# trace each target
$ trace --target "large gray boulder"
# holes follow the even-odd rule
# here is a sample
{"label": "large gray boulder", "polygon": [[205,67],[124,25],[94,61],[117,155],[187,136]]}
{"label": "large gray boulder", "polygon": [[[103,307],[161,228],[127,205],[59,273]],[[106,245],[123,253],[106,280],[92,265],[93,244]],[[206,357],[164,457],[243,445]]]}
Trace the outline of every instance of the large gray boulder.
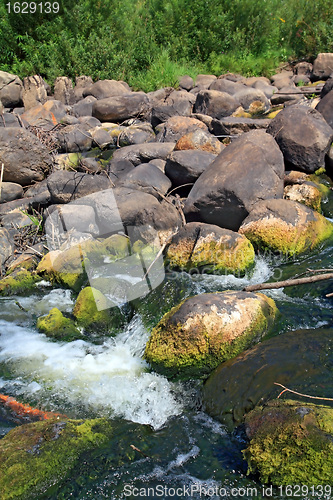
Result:
{"label": "large gray boulder", "polygon": [[23,86],[22,82],[18,76],[4,71],[0,71],[0,101],[2,102],[3,106],[11,108],[18,106],[23,102],[21,98]]}
{"label": "large gray boulder", "polygon": [[47,187],[51,196],[51,203],[55,204],[60,203],[68,203],[74,200],[88,195],[95,192],[104,190],[109,187],[111,187],[111,181],[105,175],[92,175],[79,172],[65,171],[60,170],[53,173],[47,178]]}
{"label": "large gray boulder", "polygon": [[97,118],[102,122],[119,122],[133,117],[137,117],[147,110],[149,106],[149,100],[146,94],[142,92],[128,92],[117,96],[100,99],[93,103],[92,115]]}
{"label": "large gray boulder", "polygon": [[160,195],[164,196],[171,187],[171,181],[159,168],[149,163],[144,163],[134,168],[122,178],[121,182],[124,187],[144,191],[158,198],[158,199],[162,197]]}
{"label": "large gray boulder", "polygon": [[20,184],[23,186],[28,185],[35,181],[41,181],[48,172],[52,164],[52,160],[47,148],[38,140],[36,136],[32,134],[23,128],[9,127],[7,128],[0,128],[0,165],[4,163],[4,171],[3,180],[7,182],[12,182]]}
{"label": "large gray boulder", "polygon": [[82,92],[82,97],[84,98],[88,96],[93,96],[97,99],[103,99],[117,96],[128,93],[128,90],[121,82],[113,80],[100,80],[89,86],[85,86]]}
{"label": "large gray boulder", "polygon": [[154,159],[159,159],[166,160],[167,156],[174,150],[175,143],[171,142],[165,142],[161,143],[145,143],[138,145],[134,145],[126,146],[115,151],[112,160],[114,161],[125,160],[129,160],[134,166],[144,163],[148,162]]}
{"label": "large gray boulder", "polygon": [[332,90],[326,94],[320,101],[316,107],[316,110],[319,111],[326,121],[331,128],[333,129],[333,90]]}
{"label": "large gray boulder", "polygon": [[312,81],[322,80],[326,80],[332,75],[333,71],[333,53],[320,53],[314,61],[312,73],[311,77]]}
{"label": "large gray boulder", "polygon": [[205,170],[215,159],[216,155],[205,151],[195,150],[185,150],[183,151],[174,151],[167,159],[165,167],[165,173],[171,180],[174,186],[180,186],[189,183],[194,183]]}
{"label": "large gray boulder", "polygon": [[157,126],[156,130],[158,133],[157,137],[157,141],[162,142],[176,142],[184,135],[199,129],[206,131],[208,130],[206,125],[201,121],[197,119],[192,117],[180,116],[173,116],[164,123]]}
{"label": "large gray boulder", "polygon": [[333,139],[333,130],[318,111],[303,105],[294,105],[286,108],[279,113],[272,121],[266,132],[273,136],[278,144],[283,154],[286,164],[290,170],[294,169],[303,171],[307,173],[312,173],[325,166],[325,156],[328,151]]}
{"label": "large gray boulder", "polygon": [[223,117],[231,115],[237,108],[239,106],[239,102],[232,96],[228,93],[224,92],[220,92],[216,90],[203,90],[198,93],[196,101],[194,107],[194,112],[208,115],[213,117],[219,119]]}
{"label": "large gray boulder", "polygon": [[75,103],[75,98],[74,94],[73,83],[71,79],[67,77],[59,77],[55,79],[54,88],[54,99],[59,101],[66,105],[71,105]]}
{"label": "large gray boulder", "polygon": [[89,125],[83,124],[76,124],[74,125],[69,125],[59,130],[57,134],[58,139],[60,147],[60,152],[64,152],[69,153],[86,151],[90,150],[92,146],[93,138],[88,130],[90,129]]}
{"label": "large gray boulder", "polygon": [[188,221],[195,221],[204,222],[237,231],[240,225],[256,202],[262,199],[275,198],[282,198],[283,194],[284,164],[282,154],[274,139],[264,132],[259,130],[244,134],[231,143],[202,174],[194,185],[185,204],[184,212]]}

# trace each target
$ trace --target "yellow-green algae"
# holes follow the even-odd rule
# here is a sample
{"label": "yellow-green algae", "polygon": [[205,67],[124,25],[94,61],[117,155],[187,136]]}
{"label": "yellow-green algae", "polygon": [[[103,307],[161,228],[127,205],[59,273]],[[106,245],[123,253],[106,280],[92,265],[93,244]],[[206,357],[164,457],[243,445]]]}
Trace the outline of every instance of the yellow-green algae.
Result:
{"label": "yellow-green algae", "polygon": [[219,238],[219,242],[214,239],[204,238],[196,244],[193,250],[193,241],[186,238],[176,244],[171,244],[168,249],[166,256],[168,265],[170,269],[179,269],[188,271],[194,268],[204,268],[205,272],[215,273],[238,274],[242,275],[254,265],[255,255],[254,249],[252,243],[244,236],[239,235],[235,243],[230,245],[228,238]]}
{"label": "yellow-green algae", "polygon": [[292,400],[278,400],[270,402],[266,407],[257,407],[247,415],[246,420],[250,442],[247,448],[243,452],[248,464],[248,473],[259,473],[262,482],[277,485],[333,485],[333,408]]}
{"label": "yellow-green algae", "polygon": [[0,280],[0,295],[7,296],[17,294],[25,293],[33,289],[35,285],[35,283],[41,280],[40,276],[23,268],[18,268],[20,269],[15,269],[12,273],[5,277]]}
{"label": "yellow-green algae", "polygon": [[264,219],[247,224],[240,228],[240,232],[248,238],[256,248],[263,250],[270,250],[274,252],[280,252],[286,256],[298,255],[307,251],[312,250],[324,241],[333,236],[333,224],[323,216],[317,212],[313,211],[315,220],[309,222],[305,225],[296,226],[289,224],[278,218]]}
{"label": "yellow-green algae", "polygon": [[58,340],[62,340],[71,341],[82,337],[81,333],[76,327],[74,323],[71,319],[65,317],[59,309],[53,307],[47,315],[38,318],[37,323],[37,329],[49,337],[54,338]]}
{"label": "yellow-green algae", "polygon": [[[191,297],[183,301],[164,315],[152,332],[146,347],[144,356],[153,369],[169,378],[183,379],[194,378],[204,378],[208,375],[221,363],[236,356],[260,340],[271,328],[278,311],[274,301],[261,293],[247,295],[257,298],[254,304],[251,313],[247,310],[250,316],[247,325],[245,320],[241,326],[235,323],[235,329],[242,329],[234,338],[230,338],[230,328],[225,331],[219,324],[221,312],[214,310],[211,325],[207,314],[208,322],[199,314],[194,317],[189,328],[182,322],[174,324],[171,319],[187,301],[194,297]],[[227,291],[217,293],[216,295],[238,294],[246,292],[233,292]],[[212,294],[201,294],[203,298]]]}
{"label": "yellow-green algae", "polygon": [[113,433],[112,422],[106,419],[76,420],[54,419],[22,425],[12,430],[0,441],[0,494],[2,500],[8,500],[12,499],[23,500],[39,498],[39,495],[45,495],[50,487],[57,483],[61,483],[78,463],[81,455],[85,452],[101,446],[109,440]]}

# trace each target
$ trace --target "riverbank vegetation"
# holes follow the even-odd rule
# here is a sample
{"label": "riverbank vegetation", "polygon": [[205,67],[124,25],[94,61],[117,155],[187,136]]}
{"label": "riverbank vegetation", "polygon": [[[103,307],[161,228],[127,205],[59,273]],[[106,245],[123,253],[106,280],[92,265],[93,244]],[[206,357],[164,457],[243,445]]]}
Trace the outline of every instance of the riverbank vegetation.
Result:
{"label": "riverbank vegetation", "polygon": [[113,0],[58,0],[60,7],[59,13],[50,15],[45,13],[23,14],[8,13],[8,8],[3,2],[0,6],[0,69],[23,76],[39,73],[51,84],[59,74],[73,77],[83,74],[89,75],[96,79],[124,79],[135,89],[150,91],[165,85],[174,85],[180,75],[187,74],[237,72],[247,75],[271,75],[281,63],[304,58],[311,61],[319,52],[333,52],[333,3],[329,0],[318,0],[312,3],[305,0],[215,0]]}

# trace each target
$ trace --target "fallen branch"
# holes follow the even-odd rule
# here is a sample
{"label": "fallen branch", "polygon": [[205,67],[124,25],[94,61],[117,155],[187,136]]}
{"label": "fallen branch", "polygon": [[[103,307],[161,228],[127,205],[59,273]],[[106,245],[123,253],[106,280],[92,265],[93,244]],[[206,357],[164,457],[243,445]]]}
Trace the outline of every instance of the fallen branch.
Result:
{"label": "fallen branch", "polygon": [[286,287],[299,285],[321,281],[333,279],[333,271],[332,273],[328,273],[316,276],[312,276],[303,278],[293,279],[289,279],[284,281],[280,281],[271,283],[264,283],[253,285],[247,286],[242,290],[249,292],[262,290],[267,289],[277,289]]}
{"label": "fallen branch", "polygon": [[175,231],[166,239],[164,243],[161,247],[153,261],[149,266],[143,278],[144,281],[147,277],[151,269],[158,259],[162,254],[164,250],[168,244],[171,240],[173,236],[178,232],[176,231]]}
{"label": "fallen branch", "polygon": [[274,386],[275,385],[282,387],[283,389],[277,397],[278,399],[283,393],[287,392],[287,391],[300,396],[309,398],[314,399],[329,401],[333,401],[333,398],[317,397],[301,393],[298,392],[290,389],[279,383],[274,382]]}

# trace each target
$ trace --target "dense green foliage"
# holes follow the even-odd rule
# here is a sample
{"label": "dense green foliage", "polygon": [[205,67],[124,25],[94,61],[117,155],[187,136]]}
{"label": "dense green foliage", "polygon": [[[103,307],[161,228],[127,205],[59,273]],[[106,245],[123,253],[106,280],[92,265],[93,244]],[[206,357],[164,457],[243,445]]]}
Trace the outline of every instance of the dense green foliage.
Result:
{"label": "dense green foliage", "polygon": [[81,74],[91,75],[94,79],[103,78],[124,79],[134,87],[149,91],[163,85],[175,83],[179,75],[186,73],[192,75],[202,72],[218,74],[228,71],[234,71],[246,74],[269,74],[284,60],[300,58],[312,59],[318,52],[333,52],[333,4],[331,0],[318,0],[314,2],[302,0],[202,0],[85,0],[58,0],[61,8],[59,14],[9,14],[5,2],[0,5],[0,68],[23,76],[39,73],[51,83],[57,76],[64,75],[74,77]]}

